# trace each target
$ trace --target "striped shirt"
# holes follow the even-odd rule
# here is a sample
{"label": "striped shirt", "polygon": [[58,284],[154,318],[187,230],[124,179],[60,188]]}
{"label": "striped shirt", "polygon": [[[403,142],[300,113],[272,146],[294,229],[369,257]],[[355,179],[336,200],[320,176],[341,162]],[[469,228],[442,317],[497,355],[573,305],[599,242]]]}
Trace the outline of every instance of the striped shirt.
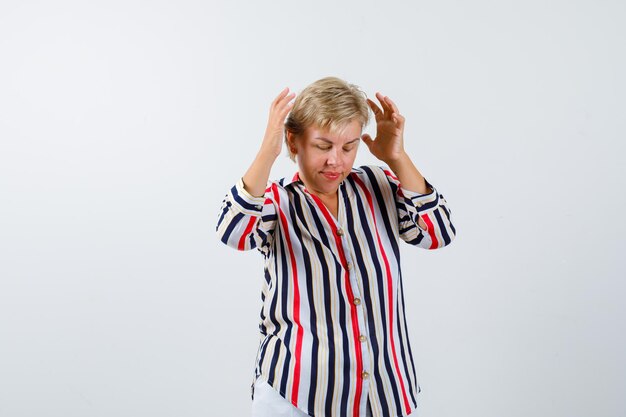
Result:
{"label": "striped shirt", "polygon": [[[450,211],[443,196],[426,180],[432,191],[425,195],[403,189],[392,172],[376,165],[353,168],[339,186],[338,214],[336,219],[319,198],[308,192],[297,173],[291,180],[271,181],[263,197],[254,197],[245,190],[241,178],[225,197],[218,218],[217,233],[222,242],[240,250],[258,249],[264,257],[264,280],[261,293],[260,338],[254,376],[263,378],[287,400],[311,416],[365,416],[368,396],[374,417],[409,415],[417,406],[417,396],[420,391],[408,336],[400,263],[399,239],[417,247],[435,249],[450,244],[456,233],[450,219]],[[423,230],[417,221],[420,217],[428,227]]]}

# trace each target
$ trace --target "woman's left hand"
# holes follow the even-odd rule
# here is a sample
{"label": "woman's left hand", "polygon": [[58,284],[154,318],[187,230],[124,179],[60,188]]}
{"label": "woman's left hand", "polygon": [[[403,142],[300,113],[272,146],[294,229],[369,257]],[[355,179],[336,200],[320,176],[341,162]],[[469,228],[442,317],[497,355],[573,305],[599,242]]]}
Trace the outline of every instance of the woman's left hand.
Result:
{"label": "woman's left hand", "polygon": [[374,156],[385,163],[390,164],[399,159],[405,154],[403,142],[403,137],[405,118],[399,112],[394,102],[388,97],[376,92],[376,96],[381,103],[382,109],[370,99],[366,99],[368,104],[374,113],[377,127],[376,138],[373,140],[369,134],[363,134],[361,138]]}

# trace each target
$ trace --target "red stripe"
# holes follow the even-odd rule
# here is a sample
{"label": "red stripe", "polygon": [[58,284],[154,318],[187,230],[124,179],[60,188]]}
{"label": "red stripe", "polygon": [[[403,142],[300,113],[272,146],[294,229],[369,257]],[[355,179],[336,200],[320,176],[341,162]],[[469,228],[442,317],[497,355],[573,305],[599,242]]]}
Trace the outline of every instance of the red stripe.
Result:
{"label": "red stripe", "polygon": [[292,390],[291,401],[296,407],[298,404],[298,396],[300,379],[301,363],[302,342],[303,338],[303,328],[300,323],[300,296],[296,263],[295,256],[293,251],[289,233],[288,223],[285,215],[280,206],[280,199],[276,184],[273,184],[272,189],[275,201],[278,208],[279,217],[284,230],[285,239],[290,257],[294,291],[293,314],[294,321],[297,327],[296,336],[295,356],[294,365],[294,376]]}
{"label": "red stripe", "polygon": [[434,249],[438,248],[439,245],[438,240],[435,234],[435,230],[434,226],[432,222],[427,214],[424,214],[420,216],[424,221],[426,223],[428,232],[432,242],[430,247],[428,248],[430,249]]}
{"label": "red stripe", "polygon": [[400,182],[399,181],[399,179],[389,170],[384,170],[385,174],[390,177],[396,181]]}
{"label": "red stripe", "polygon": [[353,302],[354,298],[349,279],[349,273],[347,270],[347,263],[341,240],[337,233],[337,229],[336,224],[329,212],[327,208],[319,198],[313,194],[309,193],[321,210],[325,218],[330,225],[332,229],[334,239],[339,251],[340,262],[346,271],[345,276],[345,282],[347,295],[351,308],[351,320],[354,340],[355,342],[355,353],[357,360],[355,401],[353,405],[353,416],[358,417],[362,391],[362,371],[363,373],[361,343],[359,339],[360,333],[358,323],[358,318],[356,306]]}
{"label": "red stripe", "polygon": [[253,227],[256,222],[257,218],[258,217],[254,216],[250,218],[250,219],[243,234],[240,239],[238,245],[238,250],[243,251],[245,247],[245,241],[248,236],[251,232]]}
{"label": "red stripe", "polygon": [[395,347],[395,343],[393,335],[393,304],[392,281],[390,267],[386,253],[384,250],[378,231],[375,213],[374,210],[372,197],[367,189],[361,179],[355,176],[355,180],[361,188],[362,188],[368,202],[374,223],[378,245],[382,255],[387,279],[388,296],[389,300],[388,308],[389,322],[389,335],[394,362],[394,366],[399,379],[405,408],[407,413],[410,412],[410,407],[403,379],[400,370]]}

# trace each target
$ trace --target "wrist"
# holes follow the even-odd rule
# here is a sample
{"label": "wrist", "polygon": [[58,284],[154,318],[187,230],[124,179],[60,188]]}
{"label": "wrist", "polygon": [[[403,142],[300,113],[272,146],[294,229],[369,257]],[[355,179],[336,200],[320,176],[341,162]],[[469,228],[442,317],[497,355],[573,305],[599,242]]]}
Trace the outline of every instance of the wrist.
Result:
{"label": "wrist", "polygon": [[262,146],[257,153],[256,158],[257,160],[272,164],[273,164],[280,154],[280,149],[277,154],[276,150],[267,148]]}
{"label": "wrist", "polygon": [[387,158],[389,159],[382,161],[387,164],[392,171],[396,172],[397,169],[399,169],[408,162],[410,162],[410,158],[406,152],[402,151],[399,155],[393,158]]}

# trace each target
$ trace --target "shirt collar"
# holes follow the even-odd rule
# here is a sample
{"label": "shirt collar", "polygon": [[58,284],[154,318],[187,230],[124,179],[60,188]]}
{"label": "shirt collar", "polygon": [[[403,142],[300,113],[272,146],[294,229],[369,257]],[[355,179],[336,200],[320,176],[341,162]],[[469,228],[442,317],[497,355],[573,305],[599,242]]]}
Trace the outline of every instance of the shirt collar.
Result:
{"label": "shirt collar", "polygon": [[301,182],[299,174],[300,173],[296,171],[293,175],[289,177],[285,177],[282,182],[283,183],[283,187],[286,187],[294,183]]}

